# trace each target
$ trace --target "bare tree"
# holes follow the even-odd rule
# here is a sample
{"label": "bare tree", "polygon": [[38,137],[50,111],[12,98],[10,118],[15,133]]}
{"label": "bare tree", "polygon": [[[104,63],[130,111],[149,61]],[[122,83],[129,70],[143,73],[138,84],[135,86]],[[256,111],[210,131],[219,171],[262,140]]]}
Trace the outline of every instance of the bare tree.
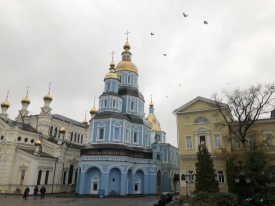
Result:
{"label": "bare tree", "polygon": [[[243,146],[247,144],[248,139],[254,137],[256,132],[253,128],[255,122],[260,118],[271,111],[274,107],[275,103],[275,86],[273,82],[271,84],[251,86],[248,88],[242,90],[239,88],[232,91],[223,90],[222,93],[223,97],[219,97],[216,93],[212,96],[215,106],[218,110],[216,114],[216,118],[220,120],[215,123],[216,128],[220,130],[226,129],[229,133],[227,138],[230,142],[234,139],[241,143]],[[221,103],[225,100],[228,104]]]}

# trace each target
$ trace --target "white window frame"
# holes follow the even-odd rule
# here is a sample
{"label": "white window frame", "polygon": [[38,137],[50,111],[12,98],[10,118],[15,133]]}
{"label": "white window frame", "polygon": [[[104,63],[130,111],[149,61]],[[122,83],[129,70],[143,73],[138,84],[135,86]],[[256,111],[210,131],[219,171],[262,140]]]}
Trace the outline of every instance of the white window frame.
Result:
{"label": "white window frame", "polygon": [[126,125],[125,134],[125,138],[124,142],[129,143],[130,143],[130,137],[131,133],[130,130],[130,126],[128,125]]}
{"label": "white window frame", "polygon": [[[169,162],[167,161],[169,161],[168,158],[168,152],[167,148],[164,148],[163,151],[163,162]],[[166,149],[166,161],[165,160],[165,152],[164,152]]]}
{"label": "white window frame", "polygon": [[[104,98],[103,101],[103,108],[107,108],[108,106],[108,98]],[[105,105],[105,103],[106,103],[106,104]]]}
{"label": "white window frame", "polygon": [[117,102],[116,104],[117,100],[118,99],[114,98],[112,100],[112,108],[116,108]]}
{"label": "white window frame", "polygon": [[[130,100],[130,111],[135,111],[135,102],[137,101],[134,100]],[[132,107],[133,104],[133,109]]]}
{"label": "white window frame", "polygon": [[[201,117],[197,117],[194,121],[193,124],[205,124],[210,123],[208,119],[206,117],[200,116]],[[199,120],[198,121],[200,122],[195,123],[195,121]]]}
{"label": "white window frame", "polygon": [[131,84],[131,77],[132,75],[131,74],[127,74],[127,84]]}
{"label": "white window frame", "polygon": [[[187,135],[189,136],[185,136],[186,148],[187,149],[188,149],[193,149],[192,139],[192,135]],[[189,140],[186,138],[189,138],[190,136],[190,139],[191,147],[189,148],[188,146],[188,142]]]}
{"label": "white window frame", "polygon": [[218,171],[218,179],[219,183],[225,183],[225,181],[224,172],[222,171]]}
{"label": "white window frame", "polygon": [[[134,190],[135,194],[140,194],[141,193],[140,188],[141,190],[141,181],[136,174],[135,181]],[[136,183],[137,185],[138,190],[136,192],[135,187]]]}
{"label": "white window frame", "polygon": [[[121,127],[122,127],[120,123],[118,122],[116,122],[113,126],[113,140],[116,141],[121,141]],[[115,138],[115,129],[119,129],[118,139]]]}
{"label": "white window frame", "polygon": [[[90,193],[93,194],[98,194],[99,187],[100,179],[97,175],[97,173],[96,173],[91,180],[91,186]],[[97,190],[92,189],[94,188],[94,184],[97,184]]]}
{"label": "white window frame", "polygon": [[[213,134],[214,143],[214,147],[216,148],[220,148],[222,145],[221,134]],[[220,145],[217,145],[219,141]]]}
{"label": "white window frame", "polygon": [[[97,127],[97,136],[96,141],[105,141],[105,130],[106,126],[102,121]],[[100,130],[103,129],[103,139],[100,139]]]}
{"label": "white window frame", "polygon": [[[140,140],[139,139],[139,129],[135,127],[133,130],[132,135],[132,144],[137,144],[135,145],[139,144]],[[136,133],[136,142],[134,142],[134,136]]]}

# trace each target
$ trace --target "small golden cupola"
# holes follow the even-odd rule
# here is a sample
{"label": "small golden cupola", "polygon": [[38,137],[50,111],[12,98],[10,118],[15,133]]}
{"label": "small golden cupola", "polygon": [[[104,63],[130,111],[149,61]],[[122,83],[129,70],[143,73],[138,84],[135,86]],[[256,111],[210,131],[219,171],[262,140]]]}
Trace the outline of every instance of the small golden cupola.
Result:
{"label": "small golden cupola", "polygon": [[40,140],[38,139],[35,143],[34,142],[35,146],[41,146],[42,144]]}
{"label": "small golden cupola", "polygon": [[148,120],[146,121],[149,121],[151,125],[151,130],[156,131],[162,131],[160,125],[160,124],[156,117],[154,113],[154,105],[152,101],[152,94],[151,97],[151,101],[149,105],[150,106],[149,111],[149,113],[146,119]]}
{"label": "small golden cupola", "polygon": [[122,61],[119,62],[116,67],[116,71],[123,71],[123,70],[135,72],[137,74],[138,74],[138,70],[134,63],[131,61],[131,57],[132,55],[130,51],[131,47],[128,41],[128,34],[131,33],[127,31],[127,35],[126,42],[123,47],[124,50],[121,55],[122,55]]}
{"label": "small golden cupola", "polygon": [[1,108],[7,108],[7,110],[10,106],[10,103],[8,101],[9,90],[6,97],[6,100],[5,101],[1,103]]}
{"label": "small golden cupola", "polygon": [[27,92],[25,99],[24,97],[21,101],[22,104],[26,103],[24,104],[30,104],[31,102],[28,97],[29,86]]}
{"label": "small golden cupola", "polygon": [[60,135],[61,134],[65,134],[66,132],[66,130],[63,125],[59,130]]}
{"label": "small golden cupola", "polygon": [[51,84],[50,82],[49,91],[48,89],[48,94],[43,97],[44,100],[49,100],[51,102],[53,99],[50,93],[50,90]]}
{"label": "small golden cupola", "polygon": [[93,117],[98,111],[95,106],[95,101],[96,97],[94,97],[94,105],[93,107],[89,112]]}
{"label": "small golden cupola", "polygon": [[88,123],[86,119],[86,111],[85,113],[85,119],[81,122],[84,124],[88,125]]}
{"label": "small golden cupola", "polygon": [[113,60],[113,56],[114,52],[112,52],[112,60],[110,64],[110,66],[109,73],[107,73],[104,79],[104,80],[109,79],[117,79],[118,80],[119,79],[118,76],[115,71],[115,64]]}

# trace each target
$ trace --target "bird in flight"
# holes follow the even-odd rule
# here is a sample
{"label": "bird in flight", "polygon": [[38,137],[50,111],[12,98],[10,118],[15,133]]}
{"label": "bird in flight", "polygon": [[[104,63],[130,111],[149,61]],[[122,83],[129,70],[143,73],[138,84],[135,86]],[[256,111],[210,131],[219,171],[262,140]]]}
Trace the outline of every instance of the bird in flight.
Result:
{"label": "bird in flight", "polygon": [[155,34],[151,32],[151,35],[153,35]]}
{"label": "bird in flight", "polygon": [[166,54],[162,54],[165,56],[166,56]]}
{"label": "bird in flight", "polygon": [[178,85],[181,86],[181,85],[182,84]]}
{"label": "bird in flight", "polygon": [[208,24],[208,22],[206,21],[204,21],[204,24]]}
{"label": "bird in flight", "polygon": [[168,98],[168,96],[165,97]]}
{"label": "bird in flight", "polygon": [[183,16],[185,17],[189,16],[183,12]]}

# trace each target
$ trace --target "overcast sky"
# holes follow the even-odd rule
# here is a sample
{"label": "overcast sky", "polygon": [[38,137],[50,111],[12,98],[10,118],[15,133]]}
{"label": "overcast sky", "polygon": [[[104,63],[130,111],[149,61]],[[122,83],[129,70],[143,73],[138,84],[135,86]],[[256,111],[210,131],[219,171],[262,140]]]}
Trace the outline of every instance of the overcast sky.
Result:
{"label": "overcast sky", "polygon": [[[4,101],[8,90],[10,90],[9,99],[11,106],[7,112],[12,120],[16,117],[21,106],[21,100],[25,97],[28,85],[30,86],[29,95],[31,103],[28,109],[33,114],[40,113],[40,108],[44,105],[43,96],[47,94],[49,82],[52,82],[51,93],[53,100],[51,104],[53,114],[57,113],[79,121],[84,119],[85,111],[89,111],[93,105],[93,96],[99,97],[102,93],[104,86],[104,76],[108,73],[111,60],[111,52],[115,51],[114,60],[116,64],[121,60],[121,54],[126,38],[125,31],[130,30],[129,41],[131,46],[132,60],[139,70],[139,88],[145,98],[145,109],[147,117],[151,93],[155,107],[155,113],[161,124],[161,128],[167,133],[167,142],[177,147],[177,137],[176,118],[171,112],[199,95],[209,99],[214,92],[218,92],[223,89],[244,88],[257,83],[274,83],[275,71],[275,1],[245,0],[215,1],[195,0],[150,0],[84,1],[60,0],[56,1],[30,0],[0,0],[0,67],[1,71],[0,92],[0,102]],[[184,11],[189,17],[183,18]],[[203,24],[204,20],[208,21],[208,25]],[[98,109],[98,98],[95,105]],[[151,36],[152,31],[155,35]]]}

